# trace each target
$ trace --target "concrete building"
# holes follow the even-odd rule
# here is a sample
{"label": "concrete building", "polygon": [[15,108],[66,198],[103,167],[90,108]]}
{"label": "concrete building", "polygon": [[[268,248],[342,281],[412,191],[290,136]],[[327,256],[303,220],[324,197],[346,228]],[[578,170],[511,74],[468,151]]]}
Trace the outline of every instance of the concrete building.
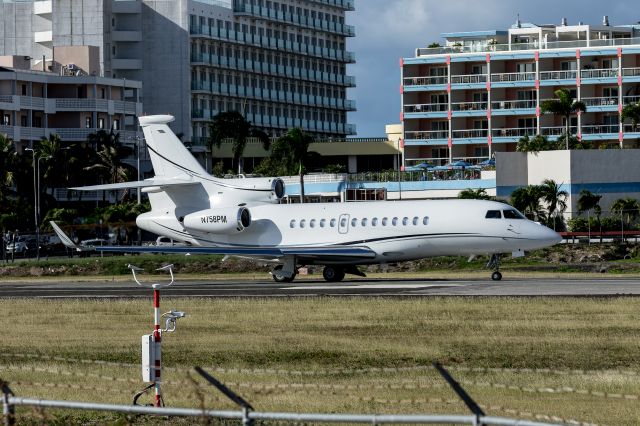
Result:
{"label": "concrete building", "polygon": [[612,205],[617,199],[630,197],[640,200],[640,149],[612,150],[564,150],[533,153],[513,153],[497,152],[496,163],[500,165],[496,170],[496,193],[499,198],[508,198],[515,189],[529,185],[539,185],[546,179],[551,179],[560,184],[560,189],[568,192],[566,218],[578,217],[577,202],[581,191],[585,189],[603,196],[599,203],[606,217]]}
{"label": "concrete building", "polygon": [[514,151],[517,142],[522,136],[543,134],[553,141],[563,134],[566,124],[563,117],[541,114],[540,105],[544,100],[554,98],[554,91],[561,88],[568,89],[573,97],[587,104],[587,113],[572,118],[570,124],[573,133],[583,140],[600,147],[636,147],[640,131],[619,120],[624,105],[640,101],[640,25],[611,25],[605,16],[601,25],[577,24],[571,25],[563,18],[561,25],[538,25],[518,22],[507,30],[458,32],[441,34],[446,44],[442,47],[418,48],[414,57],[401,59],[402,79],[402,118],[404,125],[404,164],[408,166],[427,160],[442,163],[460,159],[476,162],[492,156],[495,152]]}
{"label": "concrete building", "polygon": [[[21,56],[0,57],[0,133],[6,134],[16,142],[18,150],[24,146],[32,146],[33,142],[56,133],[63,142],[85,142],[88,135],[100,131],[113,129],[119,131],[121,141],[133,143],[138,133],[137,115],[141,114],[142,106],[139,97],[142,86],[140,82],[95,76],[88,73],[92,66],[90,49],[86,49],[87,57],[72,55],[82,64],[74,67],[72,75],[23,69],[29,66],[29,60]],[[60,48],[62,56],[69,54],[65,48]]]}
{"label": "concrete building", "polygon": [[57,61],[54,46],[95,46],[99,49],[100,75],[111,78],[143,81],[142,100],[147,114],[170,113],[177,118],[172,128],[186,140],[201,147],[208,134],[207,121],[218,112],[240,110],[252,123],[274,135],[294,126],[321,137],[344,137],[356,131],[347,121],[347,112],[355,109],[354,103],[346,97],[347,88],[355,86],[354,78],[346,75],[346,65],[355,61],[354,55],[346,50],[346,38],[354,35],[353,27],[345,24],[345,13],[354,9],[353,0],[173,0],[60,0],[4,1],[0,4],[0,55],[18,55],[30,57],[32,67],[46,68],[49,61]]}

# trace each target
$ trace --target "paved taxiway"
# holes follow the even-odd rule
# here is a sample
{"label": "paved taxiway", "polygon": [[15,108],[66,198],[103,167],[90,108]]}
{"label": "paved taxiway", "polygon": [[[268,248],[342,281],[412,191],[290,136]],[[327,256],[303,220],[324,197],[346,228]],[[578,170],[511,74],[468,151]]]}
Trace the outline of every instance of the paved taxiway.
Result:
{"label": "paved taxiway", "polygon": [[[534,278],[532,279],[505,279],[499,282],[477,279],[462,280],[450,279],[445,280],[429,279],[363,279],[331,284],[321,281],[300,279],[288,284],[281,284],[270,281],[241,281],[237,280],[219,281],[179,280],[171,287],[163,290],[164,297],[281,297],[336,296],[534,296],[607,296],[630,295],[640,296],[640,279],[612,278],[563,279],[549,278]],[[127,282],[48,282],[10,282],[0,283],[0,297],[55,298],[105,298],[128,297],[150,297],[150,290]]]}

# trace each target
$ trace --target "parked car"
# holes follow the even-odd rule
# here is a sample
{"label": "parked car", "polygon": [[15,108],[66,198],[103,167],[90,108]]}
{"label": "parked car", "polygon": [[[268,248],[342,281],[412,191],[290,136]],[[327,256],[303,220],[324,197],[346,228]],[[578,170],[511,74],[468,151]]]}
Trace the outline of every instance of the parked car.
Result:
{"label": "parked car", "polygon": [[157,246],[161,247],[168,246],[183,246],[187,245],[186,243],[178,241],[174,241],[174,240],[168,237],[164,236],[159,236],[156,240],[154,245]]}
{"label": "parked car", "polygon": [[19,236],[14,242],[7,244],[6,251],[8,254],[12,254],[19,255],[25,257],[32,252],[35,252],[36,248],[36,241],[35,237]]}
{"label": "parked car", "polygon": [[80,246],[87,247],[102,246],[111,245],[111,243],[107,240],[99,238],[96,238],[92,239],[83,240],[80,242]]}

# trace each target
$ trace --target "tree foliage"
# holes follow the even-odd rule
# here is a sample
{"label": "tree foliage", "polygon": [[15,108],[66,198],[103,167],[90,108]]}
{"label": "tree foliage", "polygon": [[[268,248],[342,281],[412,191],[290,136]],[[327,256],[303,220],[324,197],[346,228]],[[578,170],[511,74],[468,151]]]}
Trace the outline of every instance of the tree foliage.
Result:
{"label": "tree foliage", "polygon": [[458,195],[458,199],[471,199],[490,200],[494,198],[487,193],[486,189],[482,188],[474,189],[469,188],[461,191]]}
{"label": "tree foliage", "polygon": [[[558,115],[565,118],[566,129],[565,133],[567,136],[571,135],[570,126],[570,120],[573,115],[587,112],[587,107],[584,102],[575,100],[571,97],[569,90],[565,89],[559,89],[554,92],[556,98],[543,101],[541,105],[541,112],[544,113]],[[568,137],[565,141],[565,148],[570,149]]]}

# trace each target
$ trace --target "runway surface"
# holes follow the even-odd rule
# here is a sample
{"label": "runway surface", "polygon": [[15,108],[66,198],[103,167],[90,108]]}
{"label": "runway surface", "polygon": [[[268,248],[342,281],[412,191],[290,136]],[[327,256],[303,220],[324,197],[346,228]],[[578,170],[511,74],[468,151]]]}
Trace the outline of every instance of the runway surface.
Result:
{"label": "runway surface", "polygon": [[[640,296],[640,279],[610,278],[573,279],[535,278],[533,279],[504,279],[499,282],[477,279],[460,280],[414,279],[363,279],[330,284],[322,281],[301,279],[289,284],[280,284],[269,280],[259,281],[211,281],[179,280],[171,287],[163,290],[163,297],[299,297],[322,296],[390,296],[395,297],[448,296]],[[0,283],[0,298],[16,297],[37,298],[106,298],[129,297],[150,297],[151,289],[139,287],[132,282],[61,282],[8,282]]]}

